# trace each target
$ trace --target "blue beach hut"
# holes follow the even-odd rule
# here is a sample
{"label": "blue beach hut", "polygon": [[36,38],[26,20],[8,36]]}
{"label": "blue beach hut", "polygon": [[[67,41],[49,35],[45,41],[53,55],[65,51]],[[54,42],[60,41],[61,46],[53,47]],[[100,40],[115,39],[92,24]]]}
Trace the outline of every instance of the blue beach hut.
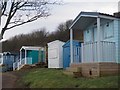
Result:
{"label": "blue beach hut", "polygon": [[[9,53],[11,52],[2,52],[4,53],[0,53],[0,66],[4,66],[0,68],[4,69],[2,70],[3,72],[8,70],[12,70],[13,68],[13,64],[16,59],[17,56],[14,54]],[[1,70],[0,69],[0,71],[1,71]]]}
{"label": "blue beach hut", "polygon": [[[70,51],[70,40],[66,42],[63,46],[63,68],[69,67],[70,63],[70,56],[71,58]],[[81,61],[81,52],[80,48],[81,46],[81,42],[77,41],[78,40],[73,40],[73,55],[74,53],[73,57],[74,59],[73,63],[80,63]]]}

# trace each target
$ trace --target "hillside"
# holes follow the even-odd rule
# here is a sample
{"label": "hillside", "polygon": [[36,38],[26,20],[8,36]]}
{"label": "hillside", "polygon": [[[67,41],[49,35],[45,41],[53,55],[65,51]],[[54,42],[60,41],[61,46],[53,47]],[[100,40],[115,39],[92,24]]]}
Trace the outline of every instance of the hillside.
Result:
{"label": "hillside", "polygon": [[[55,40],[60,40],[65,42],[69,40],[70,38],[70,34],[69,36],[70,32],[69,27],[71,25],[72,21],[73,20],[69,20],[69,21],[64,22],[66,23],[61,23],[54,32],[49,33],[48,31],[47,33],[47,30],[43,28],[44,29],[38,29],[31,33],[18,35],[4,42],[3,43],[3,47],[2,45],[3,52],[8,51],[12,52],[14,53],[19,52],[20,48],[25,45],[26,46],[41,46],[43,47],[47,45],[47,43]],[[79,30],[75,30],[73,31],[74,35],[73,35],[75,40],[79,40],[82,41],[83,39],[83,33]]]}
{"label": "hillside", "polygon": [[88,78],[81,77],[79,78],[75,78],[72,76],[68,76],[64,74],[63,73],[64,70],[51,69],[45,68],[38,68],[31,70],[19,80],[21,81],[25,84],[23,85],[27,85],[27,87],[34,88],[117,88],[118,86],[118,76],[110,76],[104,77]]}

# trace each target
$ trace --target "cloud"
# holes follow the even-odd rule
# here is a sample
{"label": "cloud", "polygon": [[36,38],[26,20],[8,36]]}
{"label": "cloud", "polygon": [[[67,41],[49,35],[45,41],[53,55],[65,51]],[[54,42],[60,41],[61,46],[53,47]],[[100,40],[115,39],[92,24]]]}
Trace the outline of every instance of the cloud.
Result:
{"label": "cloud", "polygon": [[120,0],[113,0],[115,1],[111,0],[98,0],[100,1],[96,0],[88,0],[90,1],[86,0],[62,0],[65,2],[118,2]]}
{"label": "cloud", "polygon": [[117,7],[118,9],[117,4],[118,6],[117,2],[78,2],[76,1],[81,1],[79,0],[75,0],[76,2],[72,2],[66,3],[63,5],[57,5],[53,6],[51,11],[52,15],[44,19],[38,19],[37,21],[29,23],[19,27],[17,27],[8,31],[7,30],[4,36],[5,39],[7,39],[13,36],[23,33],[26,33],[24,34],[32,32],[36,29],[45,27],[47,30],[47,31],[51,32],[56,30],[57,26],[61,23],[67,21],[65,20],[73,19],[82,11],[96,11],[104,13],[113,14],[115,12],[117,12]]}

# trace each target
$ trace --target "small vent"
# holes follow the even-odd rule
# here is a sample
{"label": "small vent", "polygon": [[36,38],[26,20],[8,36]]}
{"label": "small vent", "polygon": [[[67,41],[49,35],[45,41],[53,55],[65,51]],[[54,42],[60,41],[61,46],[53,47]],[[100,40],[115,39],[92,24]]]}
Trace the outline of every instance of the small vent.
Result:
{"label": "small vent", "polygon": [[92,75],[92,71],[90,69],[89,74],[90,75]]}
{"label": "small vent", "polygon": [[106,26],[109,27],[109,22],[107,22]]}

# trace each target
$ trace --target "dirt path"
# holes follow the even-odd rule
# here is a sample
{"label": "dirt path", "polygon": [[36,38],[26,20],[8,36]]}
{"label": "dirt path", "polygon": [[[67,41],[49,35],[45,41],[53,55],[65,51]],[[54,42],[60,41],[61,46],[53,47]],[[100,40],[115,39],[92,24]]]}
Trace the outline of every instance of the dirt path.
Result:
{"label": "dirt path", "polygon": [[5,73],[3,73],[2,76],[2,88],[16,88],[17,86],[16,87],[17,76],[16,76],[9,72]]}
{"label": "dirt path", "polygon": [[[25,88],[25,86],[21,84],[19,86],[18,81],[24,74],[24,72],[5,72],[7,73],[3,73],[2,76],[2,88]],[[22,83],[22,82],[21,81],[21,83]]]}

